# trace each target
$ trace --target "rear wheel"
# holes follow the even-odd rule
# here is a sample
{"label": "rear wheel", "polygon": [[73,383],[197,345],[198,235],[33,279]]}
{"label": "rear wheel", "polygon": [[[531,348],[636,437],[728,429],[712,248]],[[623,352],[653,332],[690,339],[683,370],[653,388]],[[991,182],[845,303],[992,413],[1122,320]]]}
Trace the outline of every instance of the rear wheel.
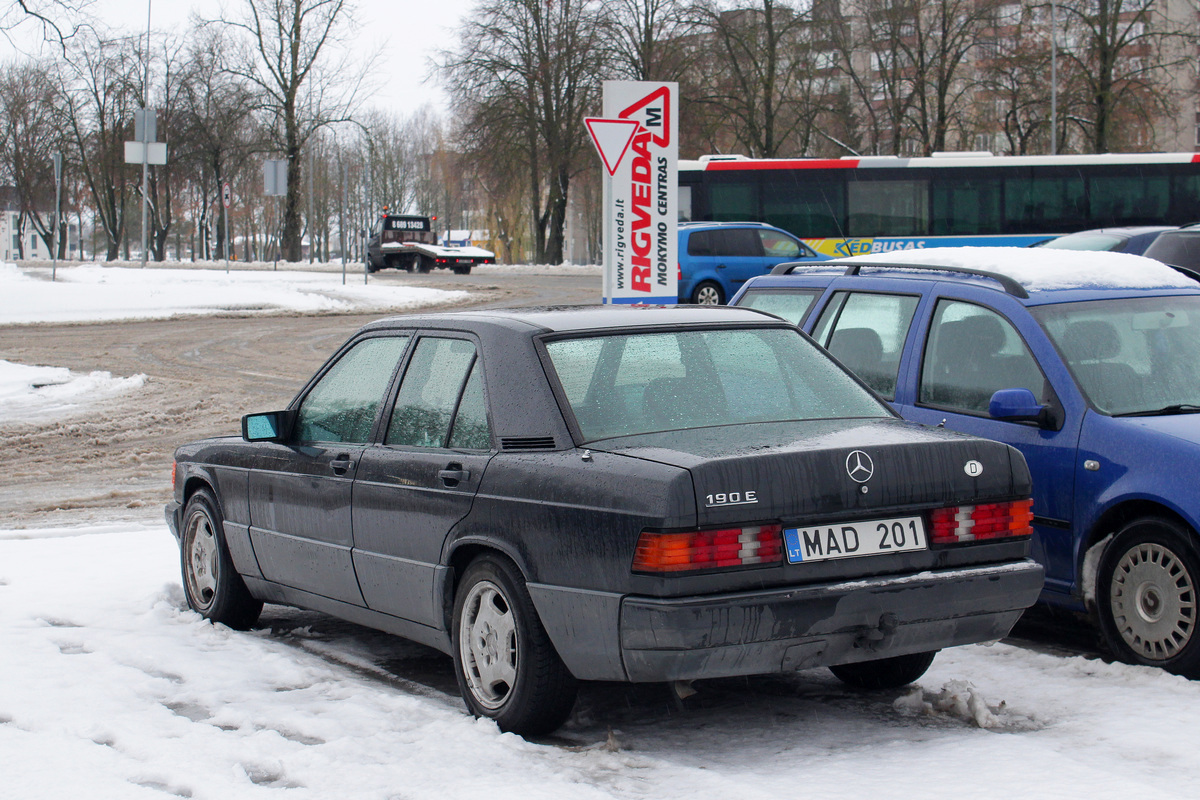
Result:
{"label": "rear wheel", "polygon": [[222,527],[222,518],[215,497],[208,489],[201,489],[191,496],[185,508],[181,541],[181,563],[185,596],[190,607],[206,618],[239,630],[249,629],[257,620],[263,606],[263,602],[252,597],[240,575],[236,571],[229,555]]}
{"label": "rear wheel", "polygon": [[720,305],[724,303],[724,295],[720,285],[713,281],[704,281],[697,285],[693,291],[691,299],[694,304],[705,305]]}
{"label": "rear wheel", "polygon": [[562,662],[538,618],[524,580],[514,564],[503,557],[490,555],[475,559],[466,570],[456,592],[452,626],[454,660],[459,688],[469,709],[475,716],[493,718],[502,730],[525,736],[552,732],[566,720],[574,704],[578,684]]}
{"label": "rear wheel", "polygon": [[460,275],[466,275],[471,272],[471,268],[470,264],[465,266],[457,266],[453,268],[453,273]]}
{"label": "rear wheel", "polygon": [[916,681],[928,670],[938,651],[933,651],[829,667],[834,676],[848,685],[864,689],[883,689],[898,688]]}
{"label": "rear wheel", "polygon": [[1200,558],[1193,533],[1184,526],[1163,518],[1145,517],[1132,521],[1117,534],[1107,547],[1101,560],[1097,584],[1097,601],[1101,629],[1112,653],[1124,661],[1160,667],[1169,671],[1190,676],[1200,675],[1200,635],[1197,631],[1197,591],[1200,586]]}
{"label": "rear wheel", "polygon": [[416,257],[416,265],[418,273],[430,273],[434,265],[431,257],[421,255]]}

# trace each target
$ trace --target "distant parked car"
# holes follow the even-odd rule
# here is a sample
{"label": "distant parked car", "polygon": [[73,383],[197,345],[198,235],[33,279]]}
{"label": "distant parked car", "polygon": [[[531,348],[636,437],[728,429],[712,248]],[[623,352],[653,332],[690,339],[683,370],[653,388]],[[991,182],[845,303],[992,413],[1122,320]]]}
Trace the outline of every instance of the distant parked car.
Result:
{"label": "distant parked car", "polygon": [[822,259],[818,254],[790,233],[763,223],[749,222],[680,223],[678,234],[679,281],[678,288],[678,301],[707,305],[722,305],[751,277],[768,273],[779,263]]}
{"label": "distant parked car", "polygon": [[372,323],[355,334],[304,387],[286,410],[244,416],[241,435],[190,443],[175,451],[174,498],[165,511],[179,544],[188,606],[207,618],[239,629],[254,625],[265,601],[314,609],[413,639],[451,654],[468,710],[522,735],[558,728],[572,710],[578,680],[660,682],[781,672],[824,666],[850,685],[879,688],[906,685],[923,674],[940,648],[1001,638],[1039,594],[1044,570],[1029,558],[1031,483],[1023,457],[1006,444],[906,423],[793,326],[749,309],[592,307],[401,316]]}
{"label": "distant parked car", "polygon": [[1200,270],[1200,224],[1194,224],[1168,230],[1160,234],[1146,250],[1143,255],[1171,265],[1192,270]]}
{"label": "distant parked car", "polygon": [[1107,251],[1141,255],[1158,237],[1161,232],[1174,230],[1173,226],[1131,226],[1103,228],[1081,231],[1061,236],[1033,245],[1033,247],[1086,251]]}
{"label": "distant parked car", "polygon": [[999,440],[1024,452],[1034,478],[1034,555],[1048,570],[1042,602],[1094,613],[1111,650],[1122,659],[1200,677],[1200,498],[1195,479],[1200,470],[1200,283],[1148,258],[1115,253],[1003,248],[940,248],[844,259],[822,265],[781,265],[775,274],[750,281],[732,303],[770,309],[801,326],[908,419]]}

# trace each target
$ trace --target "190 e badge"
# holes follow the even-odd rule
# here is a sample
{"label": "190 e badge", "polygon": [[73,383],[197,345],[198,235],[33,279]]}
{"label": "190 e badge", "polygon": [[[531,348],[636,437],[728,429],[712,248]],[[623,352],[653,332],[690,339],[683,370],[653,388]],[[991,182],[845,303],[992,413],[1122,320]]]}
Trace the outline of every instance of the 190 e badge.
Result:
{"label": "190 e badge", "polygon": [[708,508],[754,504],[758,503],[756,491],[747,491],[745,492],[733,492],[710,494],[706,496],[706,507]]}

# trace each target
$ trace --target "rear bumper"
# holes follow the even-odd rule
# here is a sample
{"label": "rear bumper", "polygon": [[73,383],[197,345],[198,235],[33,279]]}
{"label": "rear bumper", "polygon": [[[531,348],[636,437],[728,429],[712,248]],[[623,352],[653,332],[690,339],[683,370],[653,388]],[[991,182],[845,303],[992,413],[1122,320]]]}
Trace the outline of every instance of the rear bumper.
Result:
{"label": "rear bumper", "polygon": [[772,673],[884,658],[1003,638],[1028,606],[1036,601],[1043,585],[1043,568],[1031,559],[1001,564],[770,591],[695,598],[653,599],[628,596],[621,601],[619,630],[620,657],[628,680],[646,682]]}

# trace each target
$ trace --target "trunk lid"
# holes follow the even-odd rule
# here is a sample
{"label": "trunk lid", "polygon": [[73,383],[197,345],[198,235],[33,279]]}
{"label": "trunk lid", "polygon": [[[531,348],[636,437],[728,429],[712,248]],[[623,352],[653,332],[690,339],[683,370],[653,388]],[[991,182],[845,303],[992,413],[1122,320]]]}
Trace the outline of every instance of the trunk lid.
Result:
{"label": "trunk lid", "polygon": [[693,478],[698,527],[777,520],[787,525],[842,519],[866,519],[929,508],[1005,500],[1028,496],[1032,488],[1028,471],[1021,453],[1004,444],[895,419],[846,420],[840,419],[738,425],[637,435],[589,443],[589,448],[686,468]]}

